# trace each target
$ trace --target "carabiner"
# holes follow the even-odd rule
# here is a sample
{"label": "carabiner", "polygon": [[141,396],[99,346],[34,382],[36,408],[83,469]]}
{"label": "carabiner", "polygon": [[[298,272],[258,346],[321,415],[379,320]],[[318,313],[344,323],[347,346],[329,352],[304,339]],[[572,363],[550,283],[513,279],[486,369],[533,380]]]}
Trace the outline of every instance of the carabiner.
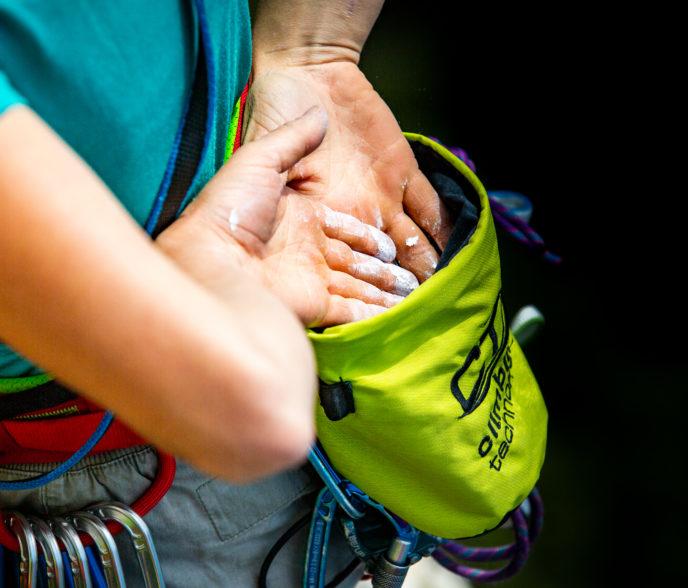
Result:
{"label": "carabiner", "polygon": [[353,519],[359,519],[365,514],[350,501],[350,494],[347,486],[346,490],[341,487],[342,480],[329,463],[329,462],[317,446],[313,446],[309,453],[308,459],[345,513]]}
{"label": "carabiner", "polygon": [[323,588],[326,569],[327,551],[331,529],[338,503],[329,488],[325,487],[320,492],[316,501],[310,527],[304,574],[303,588]]}
{"label": "carabiner", "polygon": [[7,511],[7,525],[17,538],[20,547],[19,576],[19,588],[32,588],[36,585],[37,575],[37,565],[38,557],[35,536],[27,519],[21,514],[15,511]]}
{"label": "carabiner", "polygon": [[47,588],[64,588],[64,568],[60,549],[56,538],[49,526],[45,521],[36,517],[28,516],[27,519],[31,526],[36,537],[36,541],[41,547],[45,561],[46,568]]}
{"label": "carabiner", "polygon": [[161,569],[151,534],[146,524],[139,515],[126,505],[119,503],[108,503],[94,506],[91,510],[100,518],[104,520],[112,520],[121,524],[127,531],[131,538],[147,588],[164,588],[164,582]]}
{"label": "carabiner", "polygon": [[92,585],[86,553],[77,532],[63,517],[55,517],[48,521],[54,534],[64,545],[69,563],[69,566],[75,588],[92,588]]}
{"label": "carabiner", "polygon": [[124,579],[121,562],[118,554],[118,550],[114,539],[103,522],[97,517],[89,512],[79,511],[67,515],[67,520],[72,523],[76,530],[84,532],[91,536],[98,550],[108,588],[124,588],[126,584]]}

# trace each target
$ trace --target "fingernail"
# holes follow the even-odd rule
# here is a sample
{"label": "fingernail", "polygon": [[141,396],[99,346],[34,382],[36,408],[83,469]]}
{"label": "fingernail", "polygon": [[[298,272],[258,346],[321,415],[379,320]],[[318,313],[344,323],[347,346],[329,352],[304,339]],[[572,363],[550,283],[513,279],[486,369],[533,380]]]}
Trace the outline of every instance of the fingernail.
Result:
{"label": "fingernail", "polygon": [[314,105],[307,110],[302,116],[302,118],[319,118],[326,122],[328,118],[325,109],[318,105]]}

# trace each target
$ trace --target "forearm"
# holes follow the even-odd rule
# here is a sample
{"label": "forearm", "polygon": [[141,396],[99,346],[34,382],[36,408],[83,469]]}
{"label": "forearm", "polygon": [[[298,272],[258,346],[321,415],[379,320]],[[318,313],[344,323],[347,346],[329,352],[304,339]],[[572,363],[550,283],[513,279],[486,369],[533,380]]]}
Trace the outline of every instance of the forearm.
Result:
{"label": "forearm", "polygon": [[0,218],[5,219],[0,234],[0,338],[73,388],[110,409],[149,440],[215,475],[238,480],[265,474],[301,460],[312,437],[312,400],[315,384],[315,370],[311,351],[300,324],[276,298],[247,276],[237,271],[234,287],[221,301],[197,284],[158,251],[85,164],[25,108],[0,116]]}
{"label": "forearm", "polygon": [[260,71],[272,65],[292,65],[299,66],[340,61],[358,62],[362,48],[385,0],[261,0],[258,5],[253,32],[254,71]]}

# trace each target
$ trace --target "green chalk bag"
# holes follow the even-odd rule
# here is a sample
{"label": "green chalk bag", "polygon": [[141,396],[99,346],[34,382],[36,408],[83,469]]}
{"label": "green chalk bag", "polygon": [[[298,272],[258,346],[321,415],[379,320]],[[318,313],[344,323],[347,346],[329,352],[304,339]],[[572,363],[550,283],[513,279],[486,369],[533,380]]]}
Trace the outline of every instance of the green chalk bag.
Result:
{"label": "green chalk bag", "polygon": [[444,147],[417,134],[406,134],[420,167],[454,216],[455,226],[434,275],[398,304],[377,317],[308,333],[316,353],[321,387],[316,413],[317,439],[337,471],[386,508],[427,534],[453,539],[471,537],[494,528],[525,499],[536,483],[545,457],[547,414],[541,392],[522,351],[507,327],[501,296],[500,264],[495,229],[485,189],[468,167]]}

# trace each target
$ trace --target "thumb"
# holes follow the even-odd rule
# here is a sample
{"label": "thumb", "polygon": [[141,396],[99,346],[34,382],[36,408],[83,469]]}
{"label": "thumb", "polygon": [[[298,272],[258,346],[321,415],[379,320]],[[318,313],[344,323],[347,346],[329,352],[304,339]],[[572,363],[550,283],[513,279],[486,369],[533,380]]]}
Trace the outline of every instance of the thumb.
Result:
{"label": "thumb", "polygon": [[317,148],[325,137],[328,123],[327,115],[324,109],[318,106],[313,106],[300,117],[285,124],[252,142],[246,143],[238,150],[228,163],[235,160],[237,165],[242,164],[252,165],[276,171],[279,175],[286,171]]}
{"label": "thumb", "polygon": [[323,141],[327,128],[327,115],[321,107],[313,107],[299,118],[285,124],[257,140],[244,145],[233,155],[208,184],[190,208],[198,212],[212,212],[213,218],[218,219],[226,231],[250,250],[254,250],[261,243],[266,243],[274,231],[277,220],[278,204],[287,179],[282,174],[315,149]]}

